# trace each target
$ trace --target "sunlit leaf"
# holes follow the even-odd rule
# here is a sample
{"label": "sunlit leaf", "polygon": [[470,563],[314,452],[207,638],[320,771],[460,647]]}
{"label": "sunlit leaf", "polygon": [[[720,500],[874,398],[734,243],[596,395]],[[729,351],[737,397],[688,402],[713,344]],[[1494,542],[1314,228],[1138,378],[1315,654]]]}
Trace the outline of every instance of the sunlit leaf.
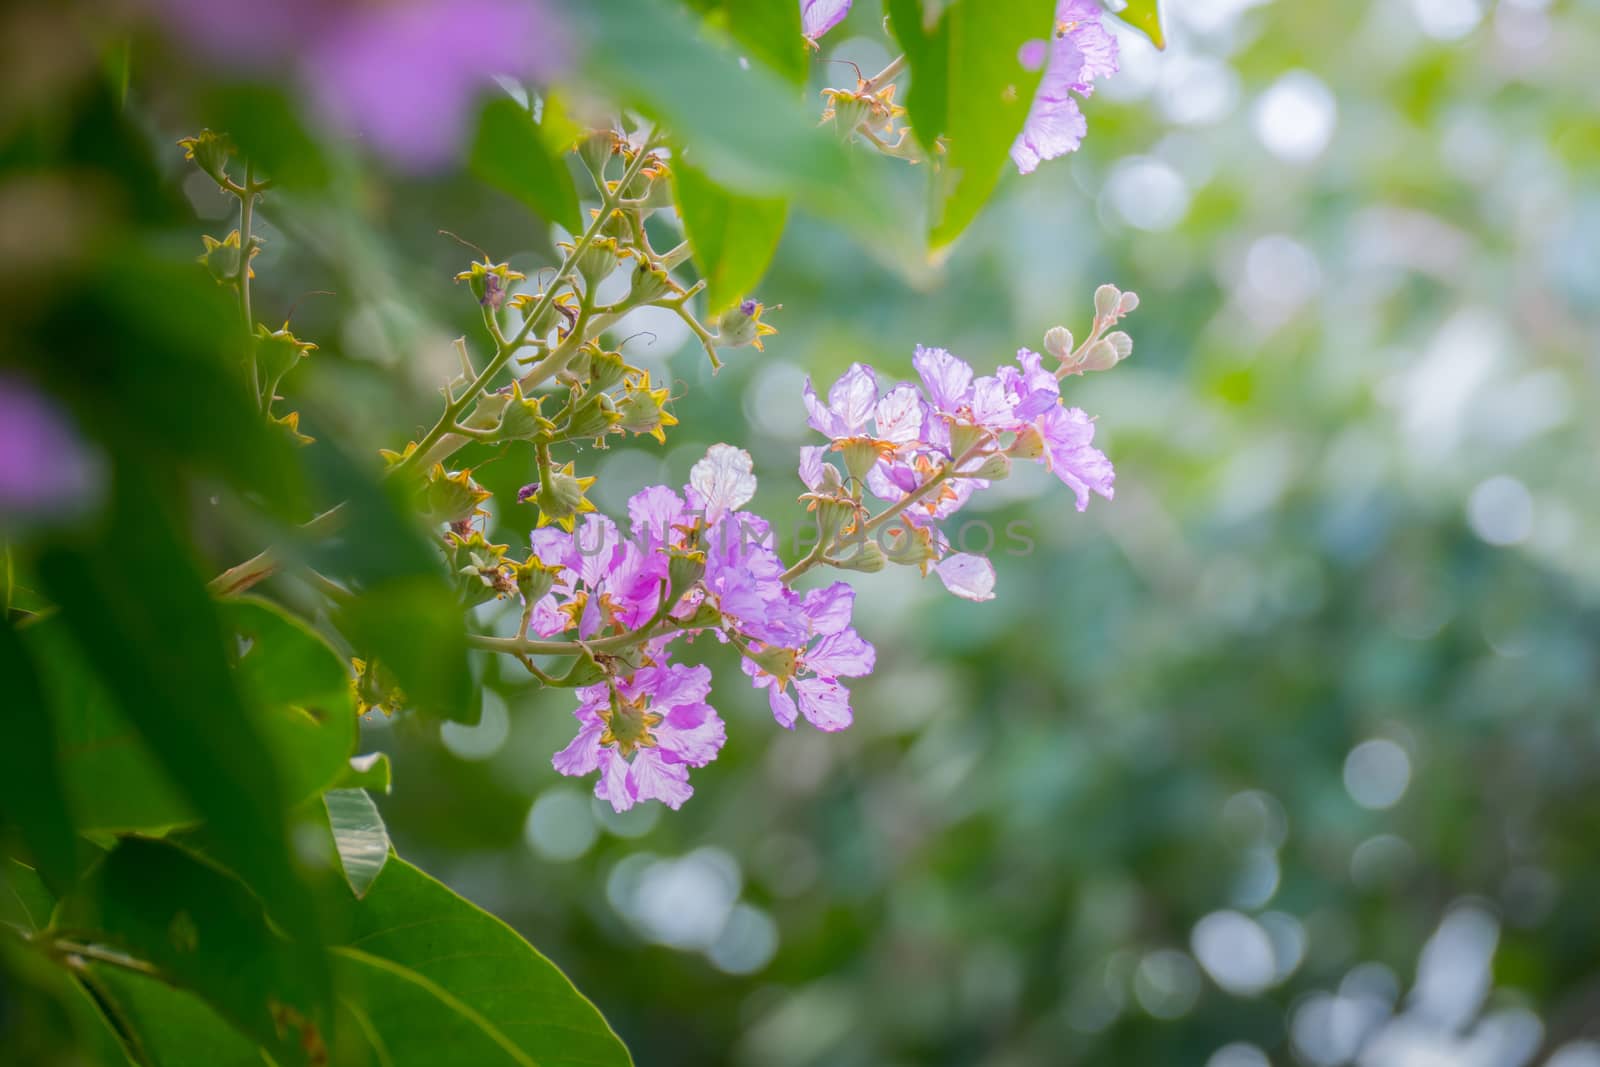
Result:
{"label": "sunlit leaf", "polygon": [[1160,0],[1128,0],[1126,6],[1115,14],[1122,20],[1145,34],[1158,49],[1165,49],[1165,43],[1160,14]]}
{"label": "sunlit leaf", "polygon": [[465,1001],[541,1067],[625,1067],[632,1062],[628,1052],[592,1004],[577,991],[563,973],[503,922],[478,908],[410,864],[392,857],[364,899],[348,907],[349,942],[368,953],[406,968]]}
{"label": "sunlit leaf", "polygon": [[364,896],[387,862],[390,851],[390,841],[380,813],[364,789],[330,789],[323,798],[341,865],[350,888],[358,899]]}
{"label": "sunlit leaf", "polygon": [[912,78],[906,104],[915,134],[934,161],[931,172],[930,238],[935,248],[952,243],[977,216],[996,188],[1012,145],[1023,126],[1042,72],[1025,70],[1018,57],[1025,42],[1049,36],[1054,0],[959,0],[944,6],[933,28],[928,29],[928,0],[888,0],[892,28],[906,54]]}
{"label": "sunlit leaf", "polygon": [[582,226],[576,189],[564,160],[550,151],[530,113],[513,99],[501,97],[491,101],[483,108],[470,156],[470,169],[481,179],[519,199],[544,219],[557,223],[571,232],[577,232]]}
{"label": "sunlit leaf", "polygon": [[733,305],[755,288],[775,253],[787,217],[787,205],[781,200],[756,200],[726,191],[682,159],[675,159],[672,170],[678,208],[696,265],[707,282],[708,310],[714,315]]}

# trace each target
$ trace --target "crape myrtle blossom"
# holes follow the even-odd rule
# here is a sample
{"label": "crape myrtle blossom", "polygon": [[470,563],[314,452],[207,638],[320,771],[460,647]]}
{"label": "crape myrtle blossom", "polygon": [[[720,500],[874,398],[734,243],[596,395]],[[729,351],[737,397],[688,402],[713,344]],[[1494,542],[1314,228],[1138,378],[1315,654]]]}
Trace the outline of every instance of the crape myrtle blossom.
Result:
{"label": "crape myrtle blossom", "polygon": [[590,673],[577,674],[579,734],[552,762],[563,775],[600,774],[595,793],[621,810],[653,798],[675,808],[690,796],[689,770],[712,761],[726,739],[722,721],[710,706],[710,671],[671,662],[674,648],[706,633],[738,650],[744,675],[765,695],[776,723],[791,730],[802,718],[820,731],[844,730],[855,718],[845,681],[872,673],[877,652],[851,625],[856,591],[842,580],[802,592],[795,580],[816,565],[868,572],[896,562],[936,576],[953,595],[980,602],[995,596],[995,570],[988,558],[955,550],[940,525],[1020,461],[1038,461],[1070,489],[1081,512],[1092,496],[1113,497],[1114,469],[1094,444],[1094,420],[1062,399],[1062,380],[1111,367],[1132,352],[1127,334],[1105,332],[1138,304],[1137,296],[1104,285],[1096,294],[1096,315],[1089,336],[1079,347],[1061,326],[1046,334],[1045,356],[1026,348],[991,374],[979,375],[970,363],[943,348],[918,346],[911,357],[916,380],[886,383],[870,365],[854,362],[821,397],[808,378],[801,393],[809,424],[827,443],[802,447],[798,474],[807,491],[800,498],[816,515],[818,537],[809,554],[786,568],[767,520],[746,510],[758,487],[750,454],[727,444],[711,445],[680,491],[660,484],[642,489],[627,502],[627,535],[609,518],[589,513],[570,531],[552,525],[532,532],[532,552],[550,575],[524,613],[524,630],[545,637],[574,634]]}
{"label": "crape myrtle blossom", "polygon": [[1100,0],[1058,0],[1054,30],[1049,41],[1035,40],[1025,43],[1018,58],[1025,68],[1035,71],[1041,63],[1046,67],[1023,127],[1012,147],[1010,154],[1020,173],[1030,174],[1041,161],[1054,159],[1077,149],[1088,127],[1074,95],[1090,96],[1095,78],[1107,77],[1119,70],[1117,40],[1103,27]]}
{"label": "crape myrtle blossom", "polygon": [[430,170],[445,165],[457,154],[470,128],[472,104],[496,74],[545,78],[560,68],[570,50],[566,34],[539,0],[399,0],[389,3],[354,3],[308,0],[143,0],[143,4],[204,59],[243,75],[274,74],[289,66],[315,115],[330,122],[340,132],[360,138],[394,164],[410,170]]}
{"label": "crape myrtle blossom", "polygon": [[687,770],[711,763],[726,741],[725,724],[706,700],[712,681],[708,667],[667,663],[664,651],[659,662],[641,668],[626,678],[578,689],[579,705],[574,714],[579,723],[579,733],[551,762],[564,775],[581,776],[600,771],[594,795],[610,802],[618,812],[629,810],[636,802],[655,799],[676,810],[692,793]]}
{"label": "crape myrtle blossom", "polygon": [[29,521],[69,518],[86,510],[98,496],[104,479],[101,461],[81,439],[66,415],[50,398],[23,379],[0,372],[0,535],[9,528]]}

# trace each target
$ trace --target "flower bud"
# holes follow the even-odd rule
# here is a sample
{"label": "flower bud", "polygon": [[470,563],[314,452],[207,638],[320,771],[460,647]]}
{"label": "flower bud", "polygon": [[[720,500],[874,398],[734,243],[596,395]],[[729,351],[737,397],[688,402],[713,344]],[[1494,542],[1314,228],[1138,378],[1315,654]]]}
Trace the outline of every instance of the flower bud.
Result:
{"label": "flower bud", "polygon": [[[240,232],[236,229],[220,242],[209,235],[202,235],[204,251],[197,261],[205,266],[214,279],[221,285],[231,285],[237,280],[240,261]],[[260,251],[259,238],[251,237],[249,256],[252,260]],[[249,269],[249,277],[254,278],[253,268]]]}
{"label": "flower bud", "polygon": [[724,312],[719,321],[715,342],[718,347],[740,347],[751,344],[759,351],[764,349],[762,338],[777,333],[776,329],[760,319],[766,306],[753,299],[746,299],[734,308]]}
{"label": "flower bud", "polygon": [[600,393],[587,396],[571,413],[563,429],[565,436],[576,438],[600,438],[606,435],[621,419],[614,403],[608,395]]}
{"label": "flower bud", "polygon": [[608,163],[615,153],[617,141],[615,134],[609,130],[595,132],[579,143],[578,154],[591,175],[595,177],[597,184],[603,184],[603,175]]}
{"label": "flower bud", "polygon": [[620,352],[606,352],[586,346],[589,358],[587,367],[590,392],[599,393],[609,391],[623,381],[629,368]]}
{"label": "flower bud", "polygon": [[[596,479],[592,476],[580,478],[575,476],[573,464],[569,462],[560,469],[552,471],[549,478],[537,486],[531,498],[540,511],[537,527],[555,524],[570,532],[574,529],[576,515],[596,510],[585,494]],[[524,499],[520,492],[519,499]]]}
{"label": "flower bud", "polygon": [[578,274],[587,282],[591,289],[608,277],[616,267],[618,259],[625,254],[614,237],[603,237],[592,241],[579,255],[575,266]]}
{"label": "flower bud", "polygon": [[666,271],[651,268],[648,264],[641,262],[632,273],[630,290],[627,303],[633,306],[641,306],[650,304],[670,293],[676,294],[682,292],[672,281]]}
{"label": "flower bud", "polygon": [[838,569],[868,573],[875,573],[884,569],[887,559],[883,550],[876,541],[869,539],[852,543],[852,548],[834,557],[834,564]]}
{"label": "flower bud", "polygon": [[1064,361],[1070,356],[1074,349],[1074,339],[1072,333],[1063,326],[1056,326],[1051,328],[1045,333],[1043,345],[1046,352],[1059,361]]}
{"label": "flower bud", "polygon": [[1097,288],[1094,297],[1095,309],[1097,318],[1108,320],[1114,319],[1118,315],[1122,293],[1116,286],[1109,284],[1103,284]]}
{"label": "flower bud", "polygon": [[447,473],[442,465],[435,463],[429,473],[425,493],[424,509],[432,522],[451,523],[470,518],[479,513],[479,505],[493,495],[472,480],[470,471],[466,470]]}
{"label": "flower bud", "polygon": [[518,591],[526,603],[530,605],[543,598],[553,587],[563,568],[559,564],[549,565],[542,562],[537,555],[531,555],[527,560],[514,565],[514,576]]}
{"label": "flower bud", "polygon": [[1140,298],[1136,292],[1129,291],[1123,293],[1119,304],[1119,315],[1126,315],[1132,312],[1139,306]]}
{"label": "flower bud", "polygon": [[1105,336],[1104,341],[1111,344],[1116,353],[1119,362],[1131,355],[1133,344],[1132,338],[1126,333],[1122,331],[1116,331]]}
{"label": "flower bud", "polygon": [[1118,357],[1115,345],[1108,340],[1103,339],[1090,346],[1076,369],[1083,372],[1102,371],[1115,366],[1118,361]]}
{"label": "flower bud", "polygon": [[181,139],[177,142],[185,151],[185,158],[195,162],[199,168],[220,185],[224,185],[228,182],[227,167],[228,157],[234,154],[235,148],[227,136],[204,128],[199,134]]}
{"label": "flower bud", "polygon": [[513,383],[508,401],[500,415],[497,431],[503,440],[530,440],[543,436],[553,435],[556,425],[541,414],[542,396],[530,399],[523,397],[519,383]]}
{"label": "flower bud", "polygon": [[617,405],[618,427],[635,435],[649,434],[664,444],[664,428],[678,424],[676,417],[664,409],[669,399],[668,388],[652,389],[647,376],[641,386],[629,386],[622,400]]}
{"label": "flower bud", "polygon": [[315,344],[298,340],[286,327],[276,331],[268,331],[266,326],[257,324],[255,334],[255,358],[258,371],[267,383],[275,383],[280,379],[311,351],[317,348]]}
{"label": "flower bud", "polygon": [[1002,480],[1008,477],[1011,472],[1012,463],[1010,457],[1003,453],[997,452],[985,456],[982,463],[974,470],[962,476],[995,481]]}

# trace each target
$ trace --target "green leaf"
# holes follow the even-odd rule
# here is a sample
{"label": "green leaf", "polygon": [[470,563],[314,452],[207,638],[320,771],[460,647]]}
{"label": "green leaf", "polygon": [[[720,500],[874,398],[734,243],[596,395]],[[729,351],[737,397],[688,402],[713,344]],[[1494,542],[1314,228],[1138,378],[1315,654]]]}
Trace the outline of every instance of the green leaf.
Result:
{"label": "green leaf", "polygon": [[11,857],[0,858],[0,923],[7,923],[26,933],[33,933],[48,926],[55,899],[35,869]]}
{"label": "green leaf", "polygon": [[9,622],[0,618],[0,675],[6,690],[0,702],[0,808],[0,817],[16,826],[40,872],[58,892],[65,890],[76,878],[79,864],[79,848],[73,819],[60,772],[55,729],[36,670],[22,641]]}
{"label": "green leaf", "polygon": [[[936,249],[952,243],[977,216],[997,186],[1013,142],[1021,131],[1043,71],[1025,71],[1017,57],[1024,42],[1050,36],[1053,0],[958,0],[946,6],[931,31],[925,19],[926,0],[888,0],[892,28],[906,54],[912,77],[906,105],[915,134],[936,163],[931,176],[930,241]],[[932,148],[942,135],[946,152],[940,157]]]}
{"label": "green leaf", "polygon": [[519,199],[542,218],[557,223],[573,234],[583,228],[577,193],[565,160],[550,151],[530,113],[511,98],[500,97],[487,104],[482,111],[470,155],[470,168],[479,178]]}
{"label": "green leaf", "polygon": [[1159,0],[1129,0],[1122,10],[1115,13],[1120,19],[1144,33],[1158,49],[1165,49],[1165,40],[1161,24]]}
{"label": "green leaf", "polygon": [[123,1045],[159,1067],[263,1067],[261,1047],[229,1024],[199,996],[169,986],[156,979],[101,965],[89,966],[89,984],[102,1010],[124,1028]]}
{"label": "green leaf", "polygon": [[[286,803],[295,804],[315,796],[347,775],[357,732],[353,698],[341,658],[318,635],[271,604],[254,599],[227,601],[216,610],[242,650],[232,674],[253,706],[248,716],[281,772]],[[25,630],[22,637],[36,656],[51,695],[60,738],[62,775],[79,830],[158,831],[195,822],[204,810],[186,799],[107,687],[97,677],[61,620],[48,620]]]}
{"label": "green leaf", "polygon": [[[456,895],[450,889],[399,858],[391,858],[362,902],[349,902],[347,943],[410,970],[466,1002],[541,1067],[625,1067],[632,1062],[625,1047],[592,1004],[575,989],[565,975],[506,924]],[[387,1033],[378,1017],[379,1030]]]}
{"label": "green leaf", "polygon": [[[365,1061],[378,1067],[437,1067],[442,1064],[470,1064],[476,1067],[546,1067],[524,1053],[472,1007],[419,974],[393,962],[355,949],[334,949],[335,972],[346,998],[341,1006],[354,1016],[369,1046],[370,1057]],[[341,1049],[340,1067],[356,1063]]]}
{"label": "green leaf", "polygon": [[364,896],[385,865],[390,855],[390,841],[380,813],[364,789],[331,789],[323,797],[340,861],[348,884],[358,899]]}
{"label": "green leaf", "polygon": [[[224,861],[247,877],[286,928],[298,935],[312,932],[317,923],[288,840],[286,780],[253,702],[246,697],[228,660],[226,630],[165,509],[161,492],[128,463],[117,468],[108,520],[92,539],[79,544],[57,543],[38,557],[37,571],[60,608],[59,622],[127,722],[134,726],[152,757],[194,812],[206,820]],[[72,729],[57,725],[69,760]]]}
{"label": "green leaf", "polygon": [[170,842],[125,837],[77,893],[62,902],[58,925],[66,934],[112,945],[155,968],[161,975],[204,999],[218,1014],[259,1043],[282,1065],[317,1062],[317,1050],[328,1045],[333,1001],[327,961],[320,946],[297,946],[272,930],[256,896],[229,873]]}
{"label": "green leaf", "polygon": [[595,45],[585,75],[589,81],[668,127],[675,142],[692,152],[696,167],[727,190],[758,199],[784,199],[850,229],[876,258],[916,279],[927,274],[919,226],[899,188],[905,167],[874,153],[850,150],[818,126],[820,105],[799,99],[792,86],[762,64],[741,65],[736,52],[707,33],[694,15],[656,0],[594,0],[572,11]]}
{"label": "green leaf", "polygon": [[65,971],[6,932],[0,931],[0,1032],[0,1063],[20,1065],[94,1064],[98,1067],[124,1067],[130,1062],[108,1022],[81,985]]}
{"label": "green leaf", "polygon": [[719,19],[736,41],[785,80],[803,86],[808,76],[810,55],[802,34],[799,3],[788,0],[719,0]]}
{"label": "green leaf", "polygon": [[788,204],[781,200],[752,199],[728,192],[678,157],[673,161],[672,174],[678,209],[696,266],[707,283],[708,310],[713,316],[739,302],[758,283],[774,255],[786,221]]}

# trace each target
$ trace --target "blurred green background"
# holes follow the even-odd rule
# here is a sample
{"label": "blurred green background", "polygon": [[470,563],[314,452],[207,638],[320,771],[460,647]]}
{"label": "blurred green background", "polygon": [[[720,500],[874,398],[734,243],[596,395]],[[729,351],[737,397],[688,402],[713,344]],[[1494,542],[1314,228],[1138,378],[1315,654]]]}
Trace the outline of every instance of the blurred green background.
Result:
{"label": "blurred green background", "polygon": [[[997,531],[998,599],[970,605],[907,572],[857,576],[859,628],[880,650],[877,673],[852,687],[858,722],[843,735],[780,731],[725,649],[701,641],[731,738],[679,814],[651,805],[619,817],[548,765],[572,733],[571,694],[534,689],[514,663],[484,660],[484,722],[473,728],[371,717],[365,744],[394,756],[396,787],[380,804],[400,852],[525,932],[598,1004],[646,1067],[1135,1064],[1488,1067],[1600,1065],[1600,724],[1595,701],[1600,611],[1597,374],[1600,370],[1600,4],[1590,0],[1375,0],[1371,4],[1170,0],[1166,53],[1122,32],[1123,68],[1087,104],[1084,149],[1004,186],[931,283],[913,288],[838,230],[797,215],[760,292],[782,333],[716,374],[670,315],[628,321],[628,355],[673,382],[679,426],[667,440],[577,455],[612,514],[642,485],[681,482],[709,442],[748,446],[763,482],[757,508],[782,529],[798,529],[796,450],[811,439],[798,394],[807,373],[825,384],[855,359],[907,375],[914,343],[944,345],[986,369],[1059,324],[1086,331],[1094,286],[1107,280],[1141,294],[1132,360],[1070,386],[1118,469],[1117,496],[1080,515],[1044,471],[1020,470],[962,514]],[[470,254],[435,232],[446,227],[531,273],[551,257],[551,236],[512,201],[459,174],[425,181],[345,172],[335,194],[268,197],[256,300],[323,348],[287,386],[310,434],[392,448],[430,421],[454,337],[473,330],[477,309],[449,279]],[[159,165],[205,223],[227,229],[226,202],[172,150],[185,109],[135,76]],[[865,0],[821,53],[875,71],[891,56]],[[509,501],[532,459],[480,455],[479,478]],[[497,503],[498,539],[521,543],[532,515]],[[848,64],[818,63],[814,84],[854,84]]]}

